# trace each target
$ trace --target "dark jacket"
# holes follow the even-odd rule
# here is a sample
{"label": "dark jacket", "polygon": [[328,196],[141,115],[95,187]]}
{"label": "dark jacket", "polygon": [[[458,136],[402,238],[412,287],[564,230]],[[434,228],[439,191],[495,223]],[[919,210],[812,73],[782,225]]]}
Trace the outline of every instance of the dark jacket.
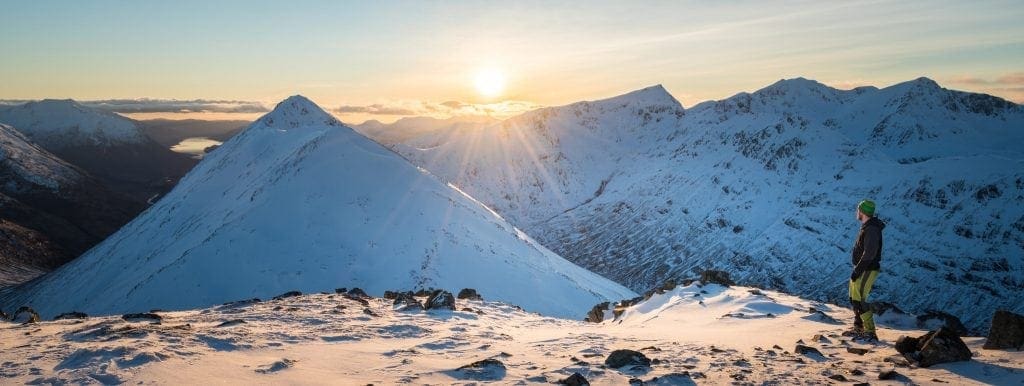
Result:
{"label": "dark jacket", "polygon": [[885,227],[884,223],[876,217],[872,217],[862,225],[858,234],[852,253],[852,263],[854,267],[852,278],[858,277],[865,272],[875,270],[880,270],[880,262],[882,255],[882,248],[883,244],[882,231]]}

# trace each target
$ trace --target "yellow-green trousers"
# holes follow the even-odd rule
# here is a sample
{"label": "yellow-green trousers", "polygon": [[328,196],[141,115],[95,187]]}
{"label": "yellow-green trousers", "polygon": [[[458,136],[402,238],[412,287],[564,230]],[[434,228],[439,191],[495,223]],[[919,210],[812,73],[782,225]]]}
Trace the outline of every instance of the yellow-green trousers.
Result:
{"label": "yellow-green trousers", "polygon": [[872,313],[868,299],[872,287],[879,273],[878,269],[865,272],[855,279],[849,281],[849,293],[855,316],[855,327],[862,330],[866,333],[875,333],[875,326]]}

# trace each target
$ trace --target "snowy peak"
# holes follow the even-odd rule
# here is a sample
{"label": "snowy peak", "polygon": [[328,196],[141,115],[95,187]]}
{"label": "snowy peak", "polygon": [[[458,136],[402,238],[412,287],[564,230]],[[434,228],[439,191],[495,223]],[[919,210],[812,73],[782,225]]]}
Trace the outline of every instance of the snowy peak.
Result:
{"label": "snowy peak", "polygon": [[259,119],[256,123],[270,127],[287,130],[295,128],[313,126],[341,126],[340,121],[325,111],[319,106],[304,96],[298,95],[294,95],[282,101],[270,112]]}
{"label": "snowy peak", "polygon": [[633,105],[634,107],[647,106],[670,106],[682,109],[682,105],[661,85],[659,84],[617,96],[601,100],[594,101],[595,104],[612,105]]}
{"label": "snowy peak", "polygon": [[58,149],[83,145],[95,145],[134,144],[147,142],[148,138],[143,135],[132,120],[113,113],[90,108],[69,99],[60,100],[48,99],[40,101],[30,102],[24,104],[0,108],[0,121],[16,127],[35,142],[52,151]]}

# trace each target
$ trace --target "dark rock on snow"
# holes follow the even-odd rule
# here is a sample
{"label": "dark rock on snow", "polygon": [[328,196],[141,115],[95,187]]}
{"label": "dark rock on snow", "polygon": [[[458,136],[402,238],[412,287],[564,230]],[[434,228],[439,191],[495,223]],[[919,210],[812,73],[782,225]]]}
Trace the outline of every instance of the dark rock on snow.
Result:
{"label": "dark rock on snow", "polygon": [[411,292],[409,293],[397,293],[393,303],[395,310],[402,311],[422,311],[424,308],[422,303],[414,297],[412,296]]}
{"label": "dark rock on snow", "polygon": [[347,294],[351,296],[355,296],[363,298],[368,298],[370,297],[366,292],[361,289],[357,287],[358,288],[353,288],[348,291]]}
{"label": "dark rock on snow", "polygon": [[151,320],[157,322],[162,321],[162,316],[154,313],[131,313],[125,314],[122,317],[123,320],[130,321]]}
{"label": "dark rock on snow", "polygon": [[847,352],[850,353],[858,355],[864,355],[869,352],[870,352],[870,350],[862,348],[852,347],[847,347]]}
{"label": "dark rock on snow", "polygon": [[590,384],[588,380],[585,377],[578,373],[573,373],[572,375],[564,379],[558,381],[557,384],[561,384],[571,386],[589,386]]}
{"label": "dark rock on snow", "polygon": [[960,361],[967,361],[971,359],[972,353],[966,345],[952,329],[940,328],[917,338],[901,337],[897,340],[896,349],[908,360],[916,363],[921,367],[929,367],[936,364]]}
{"label": "dark rock on snow", "polygon": [[490,358],[471,363],[459,368],[449,373],[458,378],[485,381],[495,381],[504,378],[506,371],[505,365],[497,359]]}
{"label": "dark rock on snow", "polygon": [[732,281],[728,272],[724,271],[716,270],[706,270],[701,273],[701,282],[704,284],[719,284],[725,286],[732,286],[736,283]]}
{"label": "dark rock on snow", "polygon": [[597,323],[601,323],[604,318],[604,312],[610,307],[610,302],[604,302],[594,306],[588,313],[586,318],[584,320],[588,322]]}
{"label": "dark rock on snow", "polygon": [[455,297],[449,292],[441,290],[435,292],[426,300],[425,309],[429,310],[436,309],[440,309],[455,310]]}
{"label": "dark rock on snow", "polygon": [[343,287],[341,288],[336,288],[335,291],[336,294],[342,294],[347,292],[347,288]]}
{"label": "dark rock on snow", "polygon": [[457,297],[458,299],[477,300],[483,300],[482,296],[478,294],[475,289],[468,288],[464,288],[458,293]]}
{"label": "dark rock on snow", "polygon": [[231,320],[225,321],[217,325],[216,327],[228,327],[236,325],[244,324],[246,323],[244,320],[240,319],[235,319]]}
{"label": "dark rock on snow", "polygon": [[291,297],[301,296],[303,292],[297,291],[289,291],[287,292],[277,296],[273,297],[272,300],[279,300]]}
{"label": "dark rock on snow", "polygon": [[620,368],[625,366],[636,365],[649,367],[651,364],[651,360],[641,353],[636,351],[625,349],[620,349],[612,352],[605,360],[605,365],[611,368]]}
{"label": "dark rock on snow", "polygon": [[900,374],[898,373],[894,370],[884,370],[879,373],[878,378],[880,380],[894,380],[900,377]]}
{"label": "dark rock on snow", "polygon": [[798,354],[824,356],[819,350],[813,347],[808,346],[801,344],[797,344],[795,347],[794,352]]}
{"label": "dark rock on snow", "polygon": [[1024,346],[1024,316],[1020,315],[1004,310],[999,310],[994,314],[988,336],[983,347],[985,349],[1014,349],[1021,350]]}
{"label": "dark rock on snow", "polygon": [[88,318],[87,314],[80,312],[74,311],[70,312],[62,313],[56,316],[54,320],[77,319],[83,319]]}

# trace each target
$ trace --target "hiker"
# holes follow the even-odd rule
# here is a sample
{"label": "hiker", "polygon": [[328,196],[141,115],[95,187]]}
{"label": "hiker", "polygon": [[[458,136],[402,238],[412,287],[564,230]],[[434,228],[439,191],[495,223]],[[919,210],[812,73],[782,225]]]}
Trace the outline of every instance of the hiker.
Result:
{"label": "hiker", "polygon": [[875,216],[875,203],[870,200],[863,200],[857,205],[856,218],[862,223],[852,251],[853,270],[850,277],[849,286],[850,299],[855,313],[854,328],[850,333],[857,340],[868,342],[878,342],[873,317],[868,298],[872,287],[880,271],[880,264],[883,244],[882,231],[885,227],[884,223]]}

